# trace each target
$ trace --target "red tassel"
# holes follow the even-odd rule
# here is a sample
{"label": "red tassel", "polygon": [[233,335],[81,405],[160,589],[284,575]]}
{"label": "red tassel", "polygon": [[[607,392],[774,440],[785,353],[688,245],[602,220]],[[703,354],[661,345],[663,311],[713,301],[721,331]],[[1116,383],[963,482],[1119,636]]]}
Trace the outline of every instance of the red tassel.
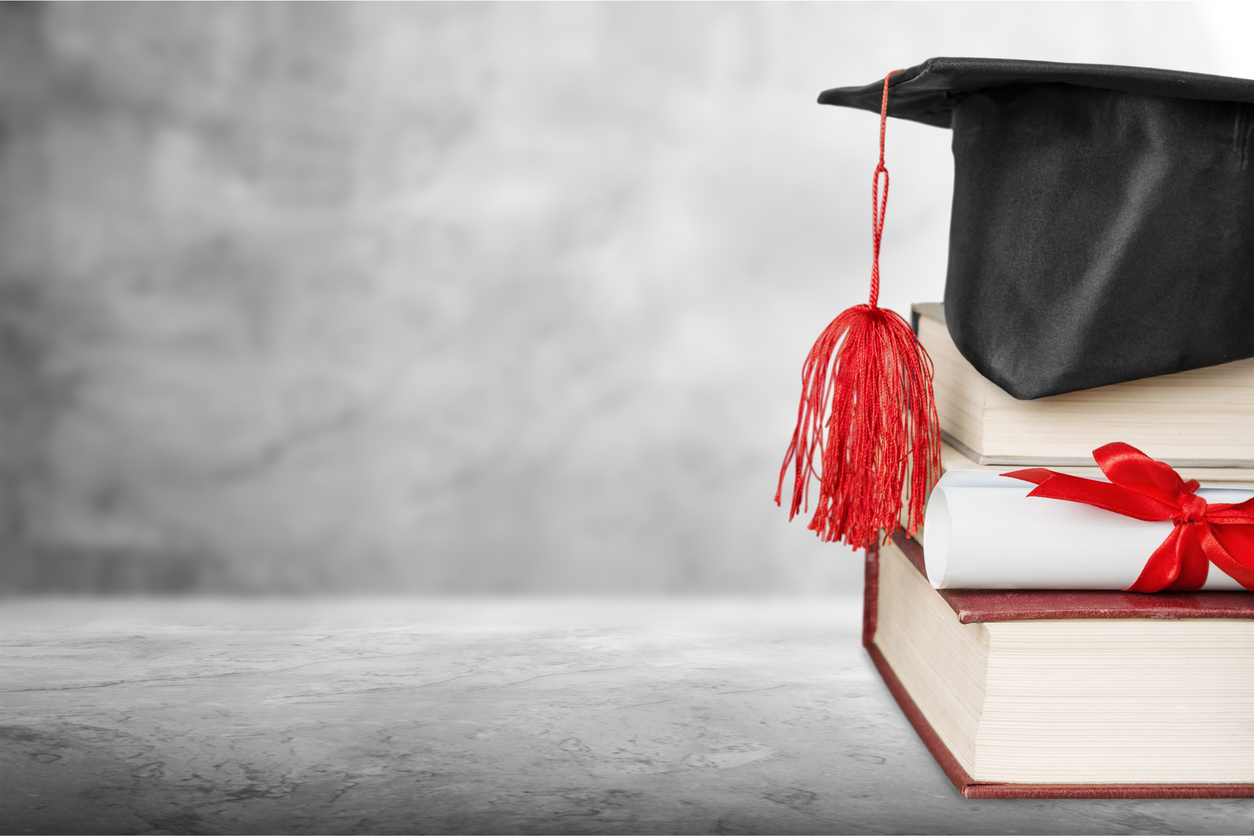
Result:
{"label": "red tassel", "polygon": [[[913,536],[923,519],[924,501],[940,472],[940,435],[932,388],[932,363],[908,324],[895,312],[876,307],[879,288],[879,253],[888,192],[888,172],[883,163],[889,74],[885,80],[881,117],[880,158],[873,182],[873,262],[870,301],[842,312],[820,335],[804,364],[797,426],[781,470],[775,502],[779,505],[789,464],[795,465],[790,521],[808,503],[809,477],[816,476],[821,484],[816,509],[809,526],[824,541],[842,540],[852,546],[865,546],[883,529],[889,534],[899,526],[904,488],[909,481],[907,532]],[[881,174],[884,180],[883,194],[878,193]]]}

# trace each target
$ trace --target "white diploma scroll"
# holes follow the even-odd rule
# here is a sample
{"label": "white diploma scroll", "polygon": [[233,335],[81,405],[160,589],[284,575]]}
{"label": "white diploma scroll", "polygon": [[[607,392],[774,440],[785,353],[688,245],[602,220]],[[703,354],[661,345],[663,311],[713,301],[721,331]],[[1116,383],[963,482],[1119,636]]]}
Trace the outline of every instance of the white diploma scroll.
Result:
{"label": "white diploma scroll", "polygon": [[[1080,503],[1027,495],[1037,485],[988,472],[951,471],[943,475],[930,496],[925,515],[923,547],[928,578],[934,588],[1015,588],[1121,590],[1134,583],[1152,554],[1172,532],[1172,521],[1146,522]],[[1210,503],[1237,503],[1254,496],[1254,490],[1198,489],[1196,494]],[[1242,586],[1212,563],[1204,590],[1241,590]]]}

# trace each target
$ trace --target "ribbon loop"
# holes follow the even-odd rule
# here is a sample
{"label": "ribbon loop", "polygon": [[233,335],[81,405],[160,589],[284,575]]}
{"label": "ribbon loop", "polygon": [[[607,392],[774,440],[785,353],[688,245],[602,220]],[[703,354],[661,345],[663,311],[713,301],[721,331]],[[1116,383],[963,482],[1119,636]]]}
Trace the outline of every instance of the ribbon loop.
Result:
{"label": "ribbon loop", "polygon": [[1079,502],[1145,521],[1174,521],[1173,533],[1152,553],[1140,575],[1126,591],[1153,592],[1164,590],[1193,591],[1204,586],[1211,562],[1247,589],[1254,592],[1254,498],[1238,503],[1210,503],[1196,494],[1200,484],[1195,480],[1184,481],[1172,467],[1149,457],[1127,443],[1115,442],[1094,450],[1094,458],[1110,483],[1062,474],[1039,467],[1001,474],[1038,485],[1027,496]]}

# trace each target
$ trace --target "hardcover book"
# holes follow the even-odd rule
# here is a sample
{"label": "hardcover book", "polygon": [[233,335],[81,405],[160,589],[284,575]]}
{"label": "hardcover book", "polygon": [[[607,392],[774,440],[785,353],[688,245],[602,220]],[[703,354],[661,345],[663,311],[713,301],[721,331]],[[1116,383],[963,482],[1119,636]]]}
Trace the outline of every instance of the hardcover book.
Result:
{"label": "hardcover book", "polygon": [[944,441],[978,465],[1021,466],[1092,466],[1092,450],[1115,439],[1126,442],[1183,471],[1187,468],[1247,469],[1228,481],[1250,481],[1254,466],[1254,357],[1220,365],[1029,400],[1017,400],[981,375],[954,346],[939,302],[912,305],[917,336],[934,363],[933,388]]}
{"label": "hardcover book", "polygon": [[1063,797],[1254,797],[1254,592],[1131,593],[1096,591],[987,590],[935,590],[925,577],[922,546],[898,530],[890,543],[867,550],[863,643],[904,713],[954,785],[966,798]]}

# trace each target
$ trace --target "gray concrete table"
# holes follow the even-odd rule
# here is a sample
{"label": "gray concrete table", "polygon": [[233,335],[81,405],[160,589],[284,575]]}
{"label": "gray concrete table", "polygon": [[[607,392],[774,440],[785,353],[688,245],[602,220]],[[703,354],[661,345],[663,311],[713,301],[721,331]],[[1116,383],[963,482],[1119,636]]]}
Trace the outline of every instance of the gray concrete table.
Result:
{"label": "gray concrete table", "polygon": [[1254,805],[1244,800],[963,801],[910,729],[859,645],[857,601],[465,601],[425,600],[343,602],[5,602],[2,607],[3,828],[4,832],[201,833],[1247,833],[1254,831]]}

